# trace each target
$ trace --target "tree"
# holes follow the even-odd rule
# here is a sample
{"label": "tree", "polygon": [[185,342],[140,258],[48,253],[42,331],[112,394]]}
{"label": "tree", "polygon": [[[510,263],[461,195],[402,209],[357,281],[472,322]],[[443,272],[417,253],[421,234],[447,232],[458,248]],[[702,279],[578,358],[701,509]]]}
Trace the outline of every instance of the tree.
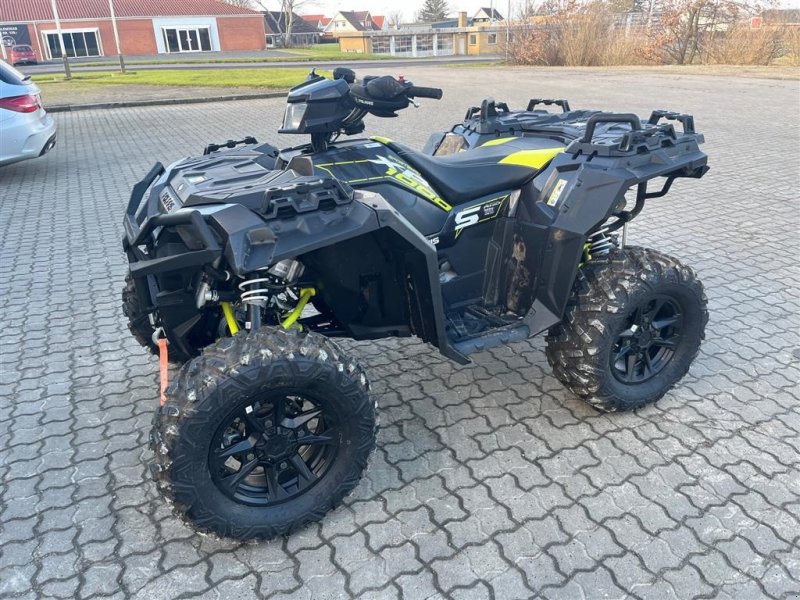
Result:
{"label": "tree", "polygon": [[737,20],[740,12],[746,7],[746,3],[739,3],[732,0],[664,0],[661,7],[658,26],[651,31],[655,43],[654,47],[663,54],[667,61],[678,64],[691,64],[701,57],[706,45],[717,35],[722,33]]}
{"label": "tree", "polygon": [[[280,5],[281,17],[283,21],[283,45],[288,47],[292,45],[292,35],[296,12],[310,0],[280,0]],[[269,10],[265,5],[263,0],[254,0],[265,12]],[[245,0],[234,0],[238,2]]]}
{"label": "tree", "polygon": [[418,20],[425,23],[440,21],[446,19],[449,9],[447,0],[425,0],[425,1],[418,15]]}
{"label": "tree", "polygon": [[[537,6],[535,0],[525,0],[521,2],[517,9],[519,14],[519,18],[524,21],[529,19],[535,15],[537,11]],[[512,18],[512,15],[509,15],[509,18]]]}
{"label": "tree", "polygon": [[393,29],[399,29],[404,17],[401,10],[395,9],[388,13],[387,18],[389,27]]}

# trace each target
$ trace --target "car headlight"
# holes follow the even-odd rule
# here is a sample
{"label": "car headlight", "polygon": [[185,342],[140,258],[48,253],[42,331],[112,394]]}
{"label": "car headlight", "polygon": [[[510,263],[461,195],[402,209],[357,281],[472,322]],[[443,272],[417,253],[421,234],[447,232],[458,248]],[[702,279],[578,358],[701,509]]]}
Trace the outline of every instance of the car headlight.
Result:
{"label": "car headlight", "polygon": [[288,103],[286,109],[282,129],[285,130],[298,131],[307,108],[307,103]]}

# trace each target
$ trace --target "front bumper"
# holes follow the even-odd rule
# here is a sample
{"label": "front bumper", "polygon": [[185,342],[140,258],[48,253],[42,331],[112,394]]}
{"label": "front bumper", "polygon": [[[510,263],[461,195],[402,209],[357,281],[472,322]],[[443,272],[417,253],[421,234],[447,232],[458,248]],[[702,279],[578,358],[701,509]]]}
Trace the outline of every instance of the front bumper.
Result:
{"label": "front bumper", "polygon": [[[151,185],[165,173],[162,163],[156,163],[144,179],[137,183],[133,188],[123,223],[125,232],[123,246],[129,258],[131,273],[134,278],[139,278],[160,273],[195,267],[211,262],[221,255],[222,250],[207,223],[198,210],[183,210],[173,213],[162,213],[158,208],[156,195],[145,196]],[[190,226],[203,247],[202,249],[164,258],[147,258],[137,247],[144,243],[159,226]]]}

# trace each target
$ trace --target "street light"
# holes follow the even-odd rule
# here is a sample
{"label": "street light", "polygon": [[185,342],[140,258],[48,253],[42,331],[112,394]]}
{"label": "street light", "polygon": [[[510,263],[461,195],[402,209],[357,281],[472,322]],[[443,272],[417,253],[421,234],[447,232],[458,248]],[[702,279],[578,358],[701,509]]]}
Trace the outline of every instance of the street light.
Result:
{"label": "street light", "polygon": [[511,9],[511,0],[508,0],[507,14],[506,19],[506,43],[505,48],[506,62],[508,62],[509,56],[509,48],[511,36],[511,20],[512,16]]}
{"label": "street light", "polygon": [[108,0],[112,23],[112,26],[115,39],[116,48],[119,60],[120,65],[121,73],[126,74],[126,69],[123,56],[120,47],[120,43],[115,12],[114,7],[113,0]]}
{"label": "street light", "polygon": [[59,44],[65,72],[65,79],[70,80],[71,78],[71,73],[62,34],[61,26],[56,4],[56,0],[50,0],[55,22]]}

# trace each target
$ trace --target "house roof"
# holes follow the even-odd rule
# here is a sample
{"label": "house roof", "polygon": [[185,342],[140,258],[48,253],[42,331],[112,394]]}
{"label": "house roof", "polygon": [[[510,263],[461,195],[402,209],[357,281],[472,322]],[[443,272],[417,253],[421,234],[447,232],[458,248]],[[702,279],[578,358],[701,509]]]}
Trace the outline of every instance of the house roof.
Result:
{"label": "house roof", "polygon": [[368,19],[372,21],[369,11],[340,11],[339,14],[343,17],[358,31],[367,31],[377,29],[375,27],[366,26],[362,24]]}
{"label": "house roof", "polygon": [[[285,26],[286,22],[283,11],[267,11],[263,13],[265,21],[265,29],[267,34],[280,34],[285,33]],[[317,26],[313,23],[306,20],[292,12],[292,34],[311,33],[319,33]]]}
{"label": "house roof", "polygon": [[483,12],[487,18],[498,20],[503,20],[502,15],[496,10],[498,9],[493,9],[489,7],[481,7],[476,13],[474,18],[478,18]]}
{"label": "house roof", "polygon": [[385,18],[384,16],[378,15],[372,15],[371,18],[373,22],[377,27],[379,29],[383,29]]}
{"label": "house roof", "polygon": [[[238,7],[216,0],[115,0],[114,5],[116,17],[205,16],[248,15],[257,15],[256,11]],[[54,19],[50,0],[0,0],[0,18],[4,22],[18,22],[49,21]],[[110,18],[109,4],[107,0],[58,0],[57,7],[60,19],[81,19]]]}
{"label": "house roof", "polygon": [[322,27],[322,28],[326,27],[331,20],[332,19],[321,14],[316,14],[314,15],[299,15],[302,20],[307,23],[313,26],[318,28]]}
{"label": "house roof", "polygon": [[[435,29],[448,28],[454,28],[458,27],[458,18],[452,18],[439,21],[428,24],[423,24]],[[468,26],[472,26],[474,23],[474,18],[468,18],[466,24]]]}

